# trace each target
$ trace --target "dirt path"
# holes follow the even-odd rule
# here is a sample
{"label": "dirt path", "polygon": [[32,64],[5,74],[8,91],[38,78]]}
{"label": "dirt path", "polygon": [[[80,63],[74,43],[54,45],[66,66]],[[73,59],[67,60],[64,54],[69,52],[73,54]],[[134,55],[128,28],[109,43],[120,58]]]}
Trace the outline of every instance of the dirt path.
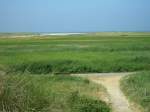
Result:
{"label": "dirt path", "polygon": [[78,76],[85,77],[92,81],[96,83],[101,84],[106,87],[107,91],[110,96],[110,98],[112,106],[114,112],[136,112],[131,109],[128,101],[120,89],[120,79],[124,76],[129,74],[131,73],[102,73],[100,74],[77,74],[74,76]]}

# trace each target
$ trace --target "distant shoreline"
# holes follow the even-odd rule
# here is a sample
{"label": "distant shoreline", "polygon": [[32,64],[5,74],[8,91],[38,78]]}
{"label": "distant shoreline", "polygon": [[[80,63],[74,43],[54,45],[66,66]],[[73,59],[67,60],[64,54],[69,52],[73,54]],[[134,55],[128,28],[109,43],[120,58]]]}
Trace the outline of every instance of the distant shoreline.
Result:
{"label": "distant shoreline", "polygon": [[73,35],[79,35],[88,34],[86,33],[40,33],[40,36],[49,36],[47,35],[56,36],[60,36]]}
{"label": "distant shoreline", "polygon": [[0,38],[22,38],[37,37],[51,37],[55,36],[53,37],[58,36],[71,36],[76,35],[74,36],[78,35],[76,36],[83,35],[87,35],[92,36],[90,35],[103,36],[120,36],[124,37],[131,36],[136,36],[138,37],[145,36],[149,37],[150,36],[150,32],[92,32],[94,33],[90,32],[71,32],[73,33],[69,32],[66,33],[60,32],[61,33],[57,32],[53,32],[55,33],[49,32],[51,33],[47,32],[32,32],[34,33],[29,32],[28,34],[28,32],[20,33],[22,32],[18,33],[13,33],[9,32],[11,33],[0,33]]}
{"label": "distant shoreline", "polygon": [[21,38],[28,37],[34,37],[39,36],[37,37],[51,36],[63,36],[76,35],[84,35],[89,33],[0,33],[0,36],[14,38],[23,37]]}

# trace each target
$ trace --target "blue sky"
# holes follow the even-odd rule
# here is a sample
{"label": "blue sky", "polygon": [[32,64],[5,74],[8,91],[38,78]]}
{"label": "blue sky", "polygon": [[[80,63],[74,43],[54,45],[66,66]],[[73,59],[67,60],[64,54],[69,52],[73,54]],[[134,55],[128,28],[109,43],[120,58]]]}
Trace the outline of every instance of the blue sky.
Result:
{"label": "blue sky", "polygon": [[81,32],[114,31],[150,31],[150,0],[0,0],[0,32]]}

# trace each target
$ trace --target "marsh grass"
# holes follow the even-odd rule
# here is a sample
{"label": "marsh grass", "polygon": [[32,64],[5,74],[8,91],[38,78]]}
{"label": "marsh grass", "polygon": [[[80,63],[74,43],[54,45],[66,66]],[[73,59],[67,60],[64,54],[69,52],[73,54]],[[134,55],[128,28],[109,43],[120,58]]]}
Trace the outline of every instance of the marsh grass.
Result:
{"label": "marsh grass", "polygon": [[[0,39],[0,69],[4,69],[6,71],[9,69],[10,72],[14,71],[23,72],[27,72],[36,74],[55,73],[69,73],[104,72],[124,72],[142,70],[150,70],[150,64],[149,66],[150,60],[150,39],[148,34],[138,33],[137,34],[129,33],[128,36],[121,36],[119,32],[116,36],[103,36],[98,34],[94,35],[90,34],[81,36],[80,35],[76,36],[68,36],[56,37],[30,38],[14,38],[16,39],[8,38],[4,38]],[[143,35],[138,34],[144,34]]]}
{"label": "marsh grass", "polygon": [[[16,75],[0,76],[0,107],[0,111],[7,112],[58,112],[97,112],[94,110],[102,110],[102,112],[109,112],[111,111],[108,105],[105,103],[101,101],[96,100],[97,96],[93,96],[94,93],[98,92],[97,90],[101,91],[105,91],[103,87],[90,83],[88,80],[69,76],[60,76],[38,75],[27,75],[23,74],[25,75]],[[79,107],[78,108],[74,110],[74,109],[77,105]],[[75,91],[79,94],[74,95]],[[77,99],[74,102],[73,98]],[[92,111],[91,111],[91,106],[93,111]]]}
{"label": "marsh grass", "polygon": [[79,96],[79,93],[77,92],[73,92],[70,97],[69,102],[70,107],[71,107],[72,112],[110,112],[110,108],[108,108],[106,104],[105,103],[105,102],[98,100],[93,100],[93,99],[82,96],[83,97]]}
{"label": "marsh grass", "polygon": [[139,105],[142,106],[142,107],[144,111],[145,112],[149,112],[150,110],[150,71],[146,71],[138,73],[131,75],[127,76],[121,81],[121,85],[122,89],[127,97],[128,97],[130,101],[134,102],[134,103]]}
{"label": "marsh grass", "polygon": [[[150,33],[108,33],[110,34],[103,33],[99,34],[99,33],[94,34],[90,33],[92,34],[73,36],[54,36],[27,38],[3,38],[12,35],[14,36],[19,34],[0,34],[0,70],[6,71],[7,75],[0,75],[0,111],[5,112],[100,112],[110,112],[111,110],[109,105],[102,101],[98,100],[97,92],[103,92],[107,94],[105,90],[102,86],[93,84],[88,80],[72,77],[67,74],[74,73],[104,72],[125,72],[143,70],[150,70]],[[142,75],[144,76],[136,75],[139,77],[136,77],[130,81],[130,78],[123,81],[123,90],[127,90],[124,92],[131,97],[130,99],[142,105],[145,109],[149,111],[149,103],[145,103],[145,101],[150,100],[146,97],[143,97],[143,88],[144,87],[149,91],[148,79],[150,79],[148,75]],[[127,86],[134,90],[134,96],[130,90],[129,92]],[[137,88],[141,88],[141,90]]]}
{"label": "marsh grass", "polygon": [[88,73],[93,72],[91,73],[110,72],[126,72],[137,71],[142,69],[145,70],[149,70],[149,59],[148,57],[140,56],[138,57],[132,58],[126,59],[128,58],[122,59],[115,59],[114,57],[114,60],[91,60],[93,61],[87,60],[82,61],[77,60],[77,61],[69,59],[60,60],[58,59],[59,60],[43,61],[27,62],[18,64],[10,65],[7,70],[8,74],[10,71],[11,73],[14,72],[14,73],[18,72],[25,73],[25,72],[33,74],[49,74],[47,73],[56,74],[61,74],[80,73]]}

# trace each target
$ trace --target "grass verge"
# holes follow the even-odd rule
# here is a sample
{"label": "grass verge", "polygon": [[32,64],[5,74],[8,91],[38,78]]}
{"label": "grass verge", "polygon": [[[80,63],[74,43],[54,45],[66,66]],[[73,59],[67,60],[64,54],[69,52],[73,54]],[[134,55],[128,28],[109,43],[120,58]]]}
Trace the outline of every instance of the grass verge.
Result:
{"label": "grass verge", "polygon": [[129,99],[130,101],[135,103],[136,104],[140,105],[143,109],[141,109],[145,112],[150,112],[150,71],[145,71],[143,72],[137,73],[132,75],[126,76],[121,82],[121,87],[125,94]]}

